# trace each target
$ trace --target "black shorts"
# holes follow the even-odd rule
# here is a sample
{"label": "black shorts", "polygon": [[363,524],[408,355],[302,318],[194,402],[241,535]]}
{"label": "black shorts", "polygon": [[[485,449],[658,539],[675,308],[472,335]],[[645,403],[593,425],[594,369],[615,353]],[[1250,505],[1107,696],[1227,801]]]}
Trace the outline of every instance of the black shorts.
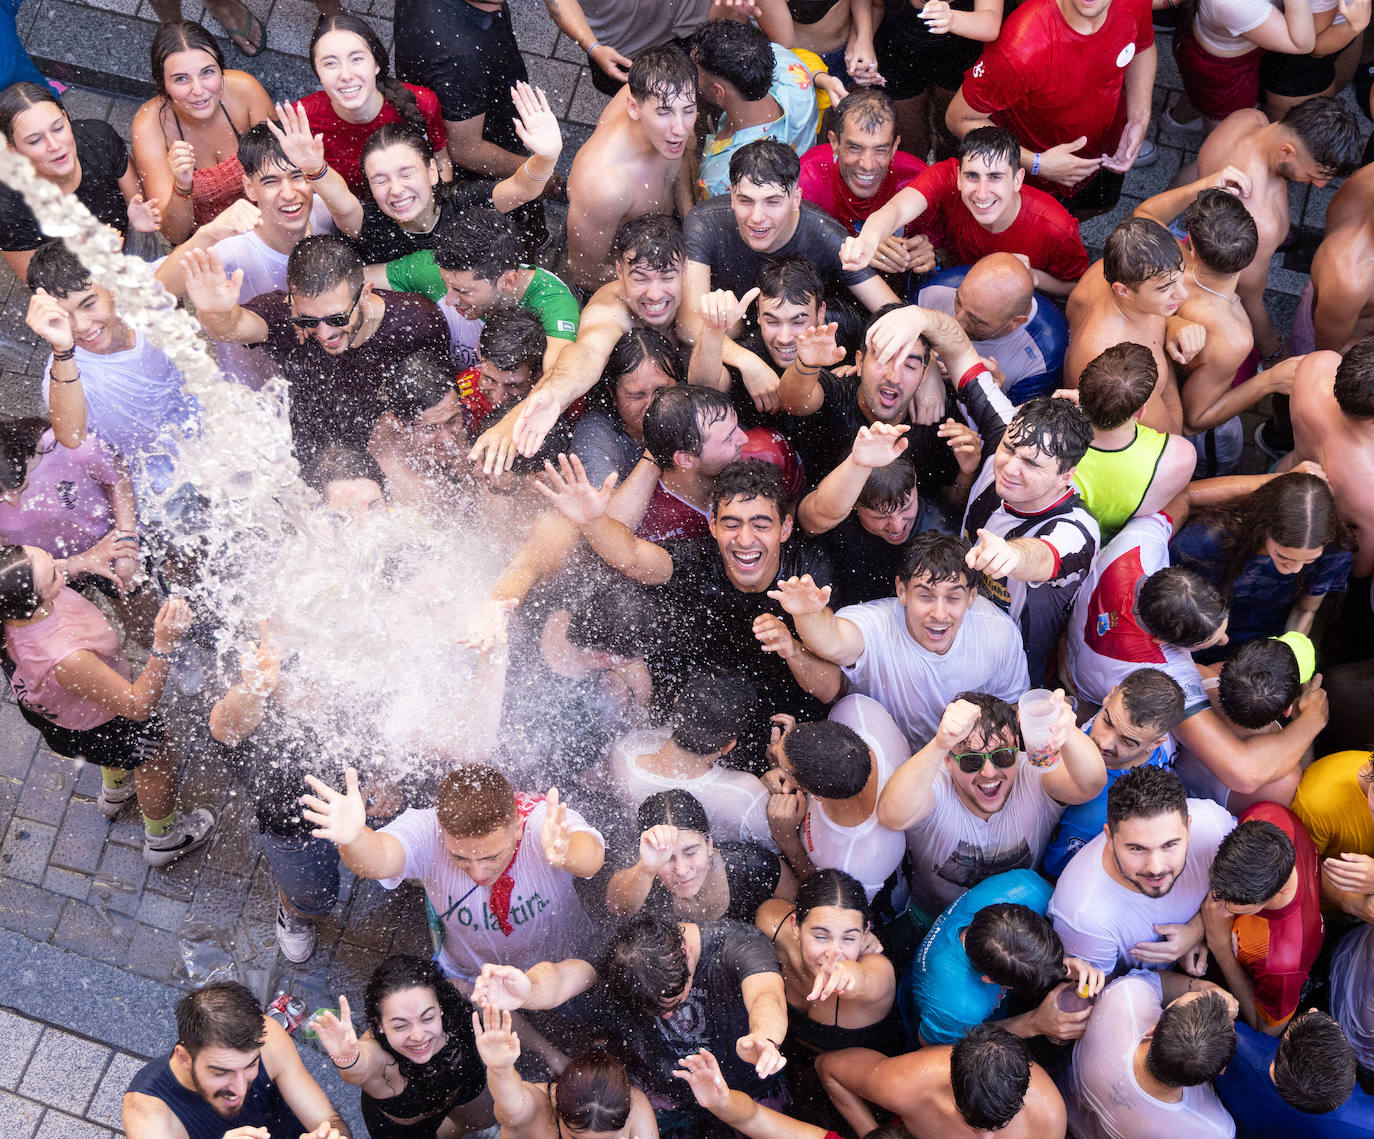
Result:
{"label": "black shorts", "polygon": [[899,14],[884,18],[875,34],[875,48],[880,72],[886,80],[886,92],[895,100],[914,98],[933,86],[949,91],[959,91],[965,73],[981,55],[983,43],[952,35],[931,35],[910,4],[902,4]]}
{"label": "black shorts", "polygon": [[164,742],[165,732],[159,712],[154,711],[146,721],[138,722],[118,717],[93,729],[77,730],[62,727],[52,723],[20,704],[20,710],[25,719],[38,730],[51,750],[66,757],[83,759],[103,767],[134,770],[156,755]]}
{"label": "black shorts", "polygon": [[1335,80],[1335,62],[1340,52],[1319,58],[1269,52],[1263,56],[1260,67],[1260,84],[1263,91],[1280,96],[1298,98],[1319,95],[1333,85]]}

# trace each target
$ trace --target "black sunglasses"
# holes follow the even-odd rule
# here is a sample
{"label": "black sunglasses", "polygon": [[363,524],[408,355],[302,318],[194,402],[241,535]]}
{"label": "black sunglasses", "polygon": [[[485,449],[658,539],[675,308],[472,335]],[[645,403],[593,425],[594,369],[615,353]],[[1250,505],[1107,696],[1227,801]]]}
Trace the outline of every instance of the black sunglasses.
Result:
{"label": "black sunglasses", "polygon": [[318,317],[290,316],[289,323],[296,328],[304,330],[313,330],[321,323],[332,328],[338,328],[345,327],[350,321],[361,299],[362,289],[360,288],[347,312]]}
{"label": "black sunglasses", "polygon": [[981,771],[986,761],[990,759],[996,769],[1008,769],[1016,765],[1018,753],[1015,747],[1002,747],[988,751],[960,753],[951,753],[950,757],[956,761],[963,774],[975,774]]}

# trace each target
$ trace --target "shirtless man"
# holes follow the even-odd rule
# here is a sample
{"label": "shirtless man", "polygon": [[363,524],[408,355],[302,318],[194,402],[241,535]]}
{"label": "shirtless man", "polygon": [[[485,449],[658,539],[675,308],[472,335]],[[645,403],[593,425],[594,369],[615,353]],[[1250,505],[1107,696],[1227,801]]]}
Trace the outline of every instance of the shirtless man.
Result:
{"label": "shirtless man", "polygon": [[684,218],[692,205],[691,187],[680,176],[687,143],[693,143],[697,112],[696,68],[674,45],[664,45],[641,52],[630,70],[628,83],[606,106],[590,139],[579,149],[568,178],[568,225],[569,271],[575,284],[590,292],[612,280],[611,248],[613,236],[624,222],[643,215],[676,213]]}
{"label": "shirtless man", "polygon": [[1280,352],[1281,344],[1262,301],[1272,256],[1288,235],[1290,223],[1288,188],[1290,182],[1324,187],[1331,179],[1354,172],[1361,156],[1359,121],[1354,111],[1334,97],[1318,97],[1293,106],[1278,123],[1270,123],[1261,110],[1241,110],[1230,114],[1204,142],[1197,158],[1197,175],[1204,177],[1217,175],[1230,165],[1250,179],[1250,191],[1243,201],[1255,220],[1259,237],[1257,255],[1239,277],[1237,292],[1251,323],[1261,359],[1267,360]]}
{"label": "shirtless man", "polygon": [[1325,214],[1325,235],[1311,264],[1312,315],[1315,349],[1341,352],[1374,332],[1374,163],[1350,176],[1331,199]]}
{"label": "shirtless man", "polygon": [[985,1024],[974,1027],[955,1046],[933,1046],[890,1059],[870,1049],[851,1048],[820,1055],[815,1068],[832,1100],[856,1134],[864,1135],[879,1126],[865,1100],[897,1114],[917,1139],[946,1139],[981,1136],[993,1131],[1002,1139],[1045,1139],[1066,1134],[1066,1104],[1046,1071],[1032,1060],[1026,1043],[1000,1026]]}
{"label": "shirtless man", "polygon": [[1129,341],[1151,348],[1159,370],[1159,380],[1139,422],[1167,434],[1182,434],[1183,420],[1179,391],[1169,360],[1185,365],[1202,347],[1202,329],[1175,316],[1189,293],[1183,282],[1183,258],[1177,242],[1165,227],[1149,219],[1131,218],[1119,225],[1107,239],[1103,259],[1089,268],[1069,297],[1067,308],[1070,338],[1062,379],[1067,387],[1074,388],[1084,367],[1109,347]]}

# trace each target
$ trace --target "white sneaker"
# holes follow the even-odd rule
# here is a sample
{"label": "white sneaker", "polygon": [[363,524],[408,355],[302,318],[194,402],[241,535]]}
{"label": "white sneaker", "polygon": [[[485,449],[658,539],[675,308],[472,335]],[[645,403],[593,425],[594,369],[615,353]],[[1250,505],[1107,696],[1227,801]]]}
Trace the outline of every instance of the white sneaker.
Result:
{"label": "white sneaker", "polygon": [[154,837],[145,835],[143,852],[145,860],[153,867],[164,867],[182,855],[198,848],[207,841],[216,824],[215,816],[209,809],[201,807],[184,814],[179,813],[172,828],[166,835]]}
{"label": "white sneaker", "polygon": [[307,919],[293,914],[279,901],[275,924],[275,932],[278,949],[284,958],[292,964],[301,964],[308,960],[313,954],[317,946],[318,937],[315,924]]}
{"label": "white sneaker", "polygon": [[105,818],[113,820],[118,816],[126,805],[135,799],[135,781],[131,778],[123,786],[113,789],[106,787],[102,782],[97,799],[97,804],[102,814]]}
{"label": "white sneaker", "polygon": [[1153,141],[1147,139],[1143,143],[1132,168],[1140,168],[1152,165],[1158,159],[1158,151]]}
{"label": "white sneaker", "polygon": [[1166,128],[1176,132],[1189,133],[1201,133],[1204,128],[1204,121],[1201,115],[1197,115],[1194,119],[1187,121],[1180,120],[1175,117],[1172,106],[1168,106],[1163,113],[1162,119]]}

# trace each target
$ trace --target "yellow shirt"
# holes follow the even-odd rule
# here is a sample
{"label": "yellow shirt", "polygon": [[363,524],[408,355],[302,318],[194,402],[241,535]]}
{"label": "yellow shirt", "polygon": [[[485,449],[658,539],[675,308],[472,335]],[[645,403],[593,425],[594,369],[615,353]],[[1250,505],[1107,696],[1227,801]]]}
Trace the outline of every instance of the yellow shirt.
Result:
{"label": "yellow shirt", "polygon": [[1374,856],[1374,815],[1365,789],[1358,779],[1358,773],[1371,759],[1370,751],[1345,751],[1329,755],[1314,762],[1303,775],[1292,804],[1292,810],[1303,823],[1322,857],[1335,857],[1344,852],[1357,853]]}

